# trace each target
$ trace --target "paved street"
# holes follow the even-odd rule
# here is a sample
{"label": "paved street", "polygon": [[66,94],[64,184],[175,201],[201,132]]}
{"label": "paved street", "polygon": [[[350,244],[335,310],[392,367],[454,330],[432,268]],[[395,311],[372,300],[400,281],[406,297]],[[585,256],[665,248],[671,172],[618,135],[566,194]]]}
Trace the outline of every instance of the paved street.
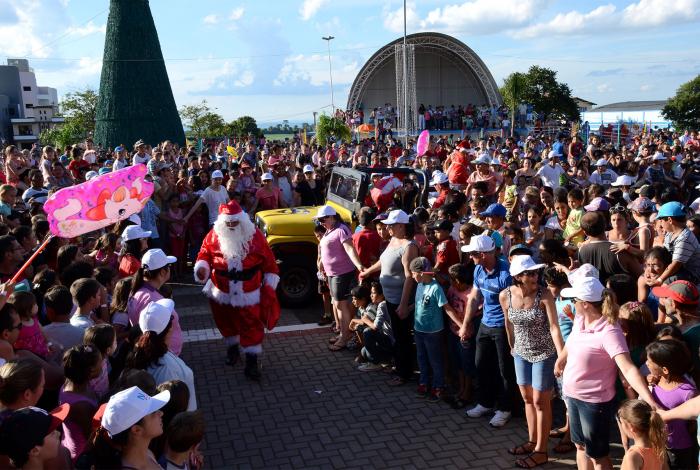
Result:
{"label": "paved street", "polygon": [[[245,380],[240,363],[235,369],[223,365],[225,348],[211,319],[207,303],[195,288],[174,286],[176,305],[187,340],[182,356],[195,372],[199,406],[206,418],[207,430],[204,448],[208,468],[472,468],[476,469],[513,468],[513,458],[505,450],[527,440],[524,419],[515,419],[499,430],[489,427],[487,418],[472,420],[445,404],[430,404],[413,397],[414,385],[392,388],[384,384],[388,376],[382,373],[364,373],[354,370],[351,352],[331,353],[326,348],[328,328],[318,329],[312,321],[320,307],[283,311],[280,332],[266,336],[262,383],[256,384]],[[574,469],[573,453],[562,460],[551,454],[547,469]]]}

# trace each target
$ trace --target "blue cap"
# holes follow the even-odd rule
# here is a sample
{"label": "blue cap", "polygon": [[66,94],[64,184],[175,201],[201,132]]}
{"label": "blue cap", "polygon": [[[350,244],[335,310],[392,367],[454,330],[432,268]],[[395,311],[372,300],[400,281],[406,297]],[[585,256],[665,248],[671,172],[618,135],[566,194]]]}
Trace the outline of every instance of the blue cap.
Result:
{"label": "blue cap", "polygon": [[69,160],[69,158],[67,155],[63,155],[59,157],[59,162],[64,165],[68,164]]}
{"label": "blue cap", "polygon": [[120,146],[116,146],[118,147],[115,147],[114,152],[120,152],[125,150],[124,147]]}
{"label": "blue cap", "polygon": [[672,217],[685,217],[687,214],[684,205],[677,201],[673,201],[665,204],[661,206],[657,215],[657,219],[659,218]]}
{"label": "blue cap", "polygon": [[103,167],[99,169],[98,172],[99,175],[103,175],[111,172],[111,168],[107,167]]}
{"label": "blue cap", "polygon": [[491,216],[495,216],[506,217],[507,210],[503,205],[496,203],[492,203],[494,204],[489,205],[487,209],[479,214],[482,216],[487,217]]}
{"label": "blue cap", "polygon": [[501,234],[497,231],[493,231],[490,235],[490,236],[494,242],[496,248],[502,248],[503,244],[503,238]]}
{"label": "blue cap", "polygon": [[113,160],[109,159],[104,162],[105,167],[111,167],[113,164],[114,163]]}

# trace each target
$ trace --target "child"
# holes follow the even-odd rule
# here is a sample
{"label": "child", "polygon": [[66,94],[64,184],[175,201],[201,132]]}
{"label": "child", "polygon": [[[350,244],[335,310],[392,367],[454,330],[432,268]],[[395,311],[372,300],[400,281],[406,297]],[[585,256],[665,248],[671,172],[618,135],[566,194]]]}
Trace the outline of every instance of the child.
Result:
{"label": "child", "polygon": [[[633,436],[635,444],[625,453],[621,468],[632,470],[659,470],[666,468],[664,452],[666,443],[666,433],[661,417],[645,402],[641,400],[628,400],[622,404],[618,412],[620,421],[627,434]],[[695,468],[695,465],[686,468]]]}
{"label": "child", "polygon": [[[658,377],[658,383],[652,387],[652,395],[657,403],[664,409],[668,410],[677,407],[694,397],[697,392],[696,388],[684,378],[684,374],[690,370],[691,366],[690,355],[686,346],[681,341],[671,339],[652,342],[646,347],[647,359],[646,364],[652,376]],[[685,422],[678,420],[667,421],[668,441],[665,445],[671,469],[697,468],[697,452],[695,451],[693,439],[689,433]]]}
{"label": "child", "polygon": [[[470,399],[472,380],[475,375],[475,343],[473,339],[462,342],[459,336],[459,332],[464,316],[468,296],[473,284],[473,269],[461,264],[453,264],[449,269],[450,286],[447,293],[447,300],[456,313],[456,319],[450,318],[449,324],[448,347],[451,373],[457,376],[458,384],[453,403],[453,408],[458,409],[465,408]],[[478,330],[481,317],[477,316],[472,322],[474,331]]]}
{"label": "child", "polygon": [[[160,393],[167,390],[170,394],[170,400],[162,409],[163,414],[162,421],[164,430],[168,430],[171,420],[178,414],[187,411],[190,398],[190,393],[187,384],[180,380],[169,380],[158,385],[156,391]],[[166,435],[162,435],[152,440],[150,447],[154,454],[159,456],[164,453],[166,445]]]}
{"label": "child", "polygon": [[532,258],[538,262],[540,261],[539,252],[539,245],[542,240],[546,238],[546,229],[541,225],[542,217],[542,211],[541,206],[531,206],[527,213],[527,225],[524,230],[525,243],[533,252]]}
{"label": "child", "polygon": [[[421,398],[425,398],[430,402],[435,403],[441,400],[444,394],[443,360],[442,341],[444,325],[443,318],[443,308],[455,322],[458,315],[449,304],[442,288],[436,281],[429,261],[424,257],[417,257],[411,261],[409,266],[413,279],[418,283],[415,298],[415,308],[414,327],[418,361],[420,371],[419,384],[416,395]],[[431,369],[433,378],[430,395],[428,393],[428,379]]]}
{"label": "child", "polygon": [[106,295],[106,300],[105,304],[101,305],[95,313],[97,313],[100,320],[106,323],[108,323],[110,319],[109,305],[111,304],[112,297],[116,281],[116,272],[110,268],[103,266],[94,269],[93,273],[93,277],[101,284],[105,291]]}
{"label": "child", "polygon": [[119,280],[115,285],[110,306],[110,322],[114,328],[116,333],[118,344],[127,336],[130,325],[127,310],[129,298],[133,280],[131,276]]}
{"label": "child", "polygon": [[17,189],[13,186],[5,184],[0,187],[0,221],[11,228],[14,228],[20,225],[18,220],[11,216],[16,201],[17,193]]}
{"label": "child", "polygon": [[370,296],[370,291],[368,287],[360,285],[355,287],[351,290],[352,305],[357,309],[356,317],[351,320],[350,329],[356,333],[356,337],[361,347],[363,345],[362,338],[363,331],[366,327],[364,320],[374,321],[376,314],[376,306],[371,303]]}
{"label": "child", "polygon": [[434,270],[437,278],[441,285],[448,286],[449,282],[448,269],[453,265],[459,263],[460,257],[456,242],[451,235],[453,224],[447,220],[441,220],[436,222],[433,226],[438,243],[435,258]]}
{"label": "child", "polygon": [[[168,224],[168,231],[167,235],[169,239],[171,254],[179,259],[175,266],[175,276],[182,274],[186,265],[185,246],[185,223],[172,222]],[[167,216],[174,220],[183,220],[184,212],[180,207],[180,202],[178,194],[173,194],[168,200],[168,205]]]}
{"label": "child", "polygon": [[12,468],[25,469],[32,469],[51,468],[50,462],[56,463],[59,456],[60,446],[60,433],[58,429],[61,425],[69,407],[60,407],[49,414],[43,410],[33,407],[25,407],[13,412],[3,420],[0,429],[0,454],[8,456],[12,464]]}
{"label": "child", "polygon": [[644,270],[643,275],[638,278],[637,285],[637,300],[646,304],[649,308],[653,317],[657,323],[666,323],[666,314],[664,309],[660,307],[659,298],[653,292],[649,284],[654,282],[666,269],[671,262],[671,253],[662,246],[654,246],[649,250],[644,259]]}
{"label": "child", "polygon": [[27,350],[44,359],[48,358],[50,352],[49,347],[49,343],[45,336],[39,323],[37,315],[38,311],[38,307],[33,294],[29,292],[14,292],[10,297],[9,302],[12,303],[21,320],[22,327],[19,331],[18,337],[14,344],[14,349],[19,350]]}
{"label": "child", "polygon": [[106,303],[106,292],[96,279],[89,278],[82,278],[75,281],[71,286],[70,291],[74,301],[79,306],[69,321],[74,326],[86,329],[95,324],[92,312],[101,305]]}
{"label": "child", "polygon": [[507,209],[506,220],[509,220],[512,215],[516,213],[518,201],[517,192],[517,187],[514,183],[515,171],[511,169],[507,169],[503,173],[504,182],[499,193],[499,202]]}
{"label": "child", "polygon": [[11,303],[6,303],[0,310],[0,362],[5,361],[9,361],[15,357],[13,346],[19,335],[19,333],[22,327],[20,318],[15,309]]}
{"label": "child", "polygon": [[114,328],[108,324],[100,324],[89,327],[85,332],[83,340],[84,344],[94,346],[102,355],[101,371],[99,376],[90,380],[89,385],[99,400],[105,399],[109,391],[109,384],[110,364],[109,359],[115,352],[117,348],[116,336]]}
{"label": "child", "polygon": [[101,236],[95,244],[94,251],[89,255],[93,259],[96,266],[105,266],[115,271],[118,269],[118,251],[117,246],[119,239],[118,235],[112,232],[108,232]]}
{"label": "child", "polygon": [[100,376],[102,365],[102,355],[93,345],[80,345],[67,350],[64,354],[63,361],[65,381],[59,392],[59,404],[69,404],[71,409],[63,424],[63,434],[62,444],[69,452],[74,462],[84,449],[92,428],[92,418],[97,410],[98,404],[97,396],[90,387],[89,381]]}
{"label": "child", "polygon": [[565,232],[569,213],[569,207],[566,198],[559,198],[555,200],[554,207],[554,214],[549,217],[545,226],[552,231],[556,239],[561,240],[563,237],[563,232]]}
{"label": "child", "polygon": [[354,321],[357,325],[362,325],[366,326],[363,331],[363,347],[361,351],[361,355],[367,362],[358,366],[358,370],[368,372],[382,369],[381,363],[387,361],[392,357],[393,351],[394,339],[391,320],[381,285],[377,282],[372,282],[370,289],[370,298],[373,306],[376,310],[373,318],[365,314],[359,319],[353,319],[351,322],[351,329]]}
{"label": "child", "polygon": [[65,350],[77,345],[82,344],[84,330],[71,324],[70,321],[74,306],[72,297],[69,289],[64,286],[53,286],[47,292],[44,298],[46,309],[47,317],[50,323],[43,327],[43,331],[49,341],[53,343],[57,346]]}
{"label": "child", "polygon": [[205,430],[205,424],[201,413],[195,412],[181,412],[174,417],[166,429],[166,442],[165,451],[159,461],[162,467],[166,470],[198,470],[202,468],[203,464],[203,459],[199,449],[199,445],[203,439]]}
{"label": "child", "polygon": [[581,219],[584,213],[582,208],[583,204],[583,193],[581,189],[577,188],[572,188],[567,194],[568,205],[570,209],[566,222],[566,227],[563,234],[564,238],[564,243],[577,247],[584,239],[584,232],[581,226]]}

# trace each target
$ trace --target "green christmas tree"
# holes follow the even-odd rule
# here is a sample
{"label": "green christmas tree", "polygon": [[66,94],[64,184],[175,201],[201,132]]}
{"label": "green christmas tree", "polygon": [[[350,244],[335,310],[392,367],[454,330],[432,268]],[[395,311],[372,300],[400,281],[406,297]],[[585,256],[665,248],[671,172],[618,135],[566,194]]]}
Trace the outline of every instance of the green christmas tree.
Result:
{"label": "green christmas tree", "polygon": [[108,147],[124,144],[129,148],[139,139],[154,145],[167,139],[183,145],[185,137],[181,120],[174,99],[148,0],[111,0],[107,26],[95,129],[94,141]]}

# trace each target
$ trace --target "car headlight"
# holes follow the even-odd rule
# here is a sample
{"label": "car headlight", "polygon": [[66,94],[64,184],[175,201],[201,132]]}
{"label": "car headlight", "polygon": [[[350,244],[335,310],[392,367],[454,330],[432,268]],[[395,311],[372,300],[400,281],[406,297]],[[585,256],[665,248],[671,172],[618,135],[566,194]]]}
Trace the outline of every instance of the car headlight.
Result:
{"label": "car headlight", "polygon": [[266,238],[267,238],[268,234],[267,227],[265,223],[261,218],[257,217],[256,218],[256,224]]}

